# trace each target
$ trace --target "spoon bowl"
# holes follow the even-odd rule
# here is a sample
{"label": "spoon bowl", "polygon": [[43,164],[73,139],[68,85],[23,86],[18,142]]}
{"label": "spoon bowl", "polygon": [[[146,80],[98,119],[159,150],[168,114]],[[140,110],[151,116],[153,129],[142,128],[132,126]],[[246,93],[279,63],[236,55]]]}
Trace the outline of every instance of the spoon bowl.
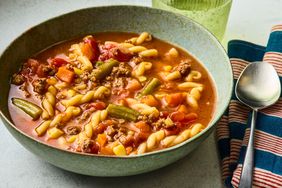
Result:
{"label": "spoon bowl", "polygon": [[250,129],[250,134],[246,152],[240,179],[239,188],[247,188],[252,187],[252,179],[254,160],[254,147],[253,149],[254,141],[254,133],[257,114],[257,111],[272,105],[279,99],[281,91],[281,87],[279,78],[277,72],[271,64],[264,62],[255,62],[248,65],[242,72],[238,79],[237,83],[235,87],[235,94],[239,101],[253,109],[252,118]]}
{"label": "spoon bowl", "polygon": [[274,68],[271,64],[264,62],[254,62],[247,66],[244,70],[240,76],[236,85],[235,93],[237,97],[241,102],[250,107],[254,109],[261,109],[269,106],[275,103],[279,98],[281,90],[279,78]]}

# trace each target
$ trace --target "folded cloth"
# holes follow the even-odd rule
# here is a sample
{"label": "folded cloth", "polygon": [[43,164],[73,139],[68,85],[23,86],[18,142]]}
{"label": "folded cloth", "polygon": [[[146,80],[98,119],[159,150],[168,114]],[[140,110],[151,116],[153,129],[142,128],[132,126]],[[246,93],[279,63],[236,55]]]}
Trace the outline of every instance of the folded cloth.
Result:
{"label": "folded cloth", "polygon": [[[255,134],[255,141],[254,145],[255,149],[254,163],[253,186],[260,187],[282,187],[282,99],[280,95],[279,101],[274,105],[268,108],[259,111],[257,118]],[[216,130],[218,142],[218,147],[221,159],[222,176],[225,186],[230,187],[238,187],[242,167],[242,163],[245,155],[248,140],[251,115],[251,110],[238,101],[233,90],[233,93],[229,108],[218,124]],[[250,63],[257,61],[264,61],[273,65],[278,73],[280,78],[280,82],[282,82],[282,25],[278,25],[272,28],[267,47],[265,47],[239,40],[230,41],[228,45],[228,53],[233,68],[234,78],[234,84],[237,80],[244,67]]]}

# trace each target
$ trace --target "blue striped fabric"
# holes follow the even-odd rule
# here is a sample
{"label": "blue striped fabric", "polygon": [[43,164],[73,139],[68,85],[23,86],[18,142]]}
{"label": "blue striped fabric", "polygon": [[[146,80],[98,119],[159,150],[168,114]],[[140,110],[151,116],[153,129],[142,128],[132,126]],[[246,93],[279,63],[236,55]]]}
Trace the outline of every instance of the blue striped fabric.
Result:
{"label": "blue striped fabric", "polygon": [[[261,110],[258,114],[255,135],[255,164],[253,185],[257,187],[282,187],[282,97],[275,105],[274,105],[269,108]],[[221,159],[222,175],[223,180],[226,187],[238,187],[241,171],[243,158],[245,154],[247,141],[249,133],[249,128],[251,116],[251,112],[249,108],[241,104],[233,93],[229,108],[228,109],[217,126],[217,131],[218,147]],[[272,28],[267,47],[260,46],[255,44],[239,40],[230,41],[228,45],[228,54],[232,64],[235,82],[246,65],[255,61],[265,61],[272,64],[277,71],[280,77],[280,81],[282,82],[282,25],[277,25]]]}

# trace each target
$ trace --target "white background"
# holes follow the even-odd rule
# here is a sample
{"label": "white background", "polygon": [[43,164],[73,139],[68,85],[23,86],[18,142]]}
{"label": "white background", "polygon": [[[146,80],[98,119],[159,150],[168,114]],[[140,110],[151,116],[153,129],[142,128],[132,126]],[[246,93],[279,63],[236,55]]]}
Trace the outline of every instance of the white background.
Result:
{"label": "white background", "polygon": [[[69,187],[165,187],[221,187],[220,174],[215,141],[213,134],[194,152],[176,163],[162,169],[146,174],[128,177],[118,178],[101,178],[79,175],[59,169],[43,161],[27,151],[11,136],[4,126],[0,121],[0,187]],[[74,10],[87,7],[96,6],[118,4],[130,4],[147,6],[151,6],[151,0],[145,0],[141,1],[133,0],[128,0],[124,1],[118,0],[107,0],[103,1],[95,0],[81,0],[79,1],[65,0],[0,0],[0,53],[4,50],[7,45],[21,33],[34,25],[54,16]],[[230,39],[241,39],[264,45],[266,45],[270,29],[275,24],[282,23],[282,0],[234,0],[232,7],[224,41],[224,46]]]}

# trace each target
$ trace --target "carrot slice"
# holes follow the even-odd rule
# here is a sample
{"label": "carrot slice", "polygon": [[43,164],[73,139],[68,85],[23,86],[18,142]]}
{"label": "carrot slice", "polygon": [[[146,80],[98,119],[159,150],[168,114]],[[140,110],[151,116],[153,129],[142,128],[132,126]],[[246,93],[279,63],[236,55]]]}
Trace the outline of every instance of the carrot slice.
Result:
{"label": "carrot slice", "polygon": [[182,93],[173,93],[171,94],[170,94],[165,97],[166,103],[167,101],[168,106],[173,107],[179,106],[178,105],[183,103],[184,99],[184,97]]}
{"label": "carrot slice", "polygon": [[90,60],[93,60],[94,59],[94,55],[91,44],[89,43],[81,43],[81,46],[80,47],[83,54],[85,56]]}
{"label": "carrot slice", "polygon": [[70,83],[73,81],[75,75],[73,71],[68,70],[67,68],[63,66],[64,67],[61,67],[59,68],[57,73],[56,76],[61,80],[65,82]]}
{"label": "carrot slice", "polygon": [[98,144],[99,142],[100,147],[102,147],[106,144],[107,140],[107,138],[105,134],[104,133],[102,134],[98,134],[97,139]]}

